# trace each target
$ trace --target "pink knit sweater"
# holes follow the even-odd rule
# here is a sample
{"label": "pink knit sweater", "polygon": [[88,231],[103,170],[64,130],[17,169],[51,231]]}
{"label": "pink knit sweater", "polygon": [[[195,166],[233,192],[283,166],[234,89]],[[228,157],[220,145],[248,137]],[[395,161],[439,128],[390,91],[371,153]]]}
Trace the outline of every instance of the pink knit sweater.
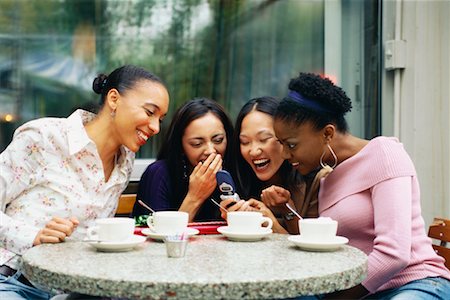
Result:
{"label": "pink knit sweater", "polygon": [[349,244],[360,249],[368,255],[368,276],[361,284],[372,293],[400,286],[410,281],[427,277],[440,276],[450,279],[450,271],[444,267],[444,259],[436,254],[432,248],[431,241],[427,236],[424,227],[424,221],[421,215],[419,184],[413,163],[401,144],[396,138],[378,137],[370,141],[359,153],[339,164],[334,171],[321,181],[319,196],[319,215],[330,217],[338,221],[338,235],[349,238]]}

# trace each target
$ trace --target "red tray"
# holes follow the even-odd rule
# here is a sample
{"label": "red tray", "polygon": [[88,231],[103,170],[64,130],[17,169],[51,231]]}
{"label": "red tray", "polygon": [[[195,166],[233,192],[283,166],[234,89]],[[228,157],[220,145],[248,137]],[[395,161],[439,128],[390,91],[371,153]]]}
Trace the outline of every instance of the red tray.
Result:
{"label": "red tray", "polygon": [[195,228],[199,230],[199,234],[205,235],[210,234],[219,234],[217,230],[217,228],[222,226],[226,226],[227,223],[224,221],[211,221],[207,222],[193,222],[188,224],[188,227]]}
{"label": "red tray", "polygon": [[134,234],[136,235],[147,236],[143,234],[142,235],[142,230],[149,227],[145,226],[138,226],[140,227],[135,227]]}
{"label": "red tray", "polygon": [[[210,221],[206,222],[193,222],[188,224],[188,227],[195,228],[199,230],[199,234],[203,235],[212,234],[219,234],[217,230],[217,228],[222,226],[226,226],[227,223],[224,221]],[[138,227],[135,227],[134,235],[140,235],[145,236],[141,231],[146,228],[149,228],[146,226],[142,226]]]}

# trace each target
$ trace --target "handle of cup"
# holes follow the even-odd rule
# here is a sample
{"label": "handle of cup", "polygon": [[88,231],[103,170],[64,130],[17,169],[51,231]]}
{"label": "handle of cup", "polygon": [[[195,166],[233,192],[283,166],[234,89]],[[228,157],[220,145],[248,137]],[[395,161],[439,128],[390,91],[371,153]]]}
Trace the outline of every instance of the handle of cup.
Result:
{"label": "handle of cup", "polygon": [[86,233],[89,240],[97,240],[98,238],[98,231],[97,233],[98,228],[99,227],[96,226],[88,228]]}
{"label": "handle of cup", "polygon": [[271,229],[273,225],[273,223],[272,219],[271,219],[268,217],[263,217],[261,222],[261,226],[262,225],[267,222],[269,224],[263,228]]}

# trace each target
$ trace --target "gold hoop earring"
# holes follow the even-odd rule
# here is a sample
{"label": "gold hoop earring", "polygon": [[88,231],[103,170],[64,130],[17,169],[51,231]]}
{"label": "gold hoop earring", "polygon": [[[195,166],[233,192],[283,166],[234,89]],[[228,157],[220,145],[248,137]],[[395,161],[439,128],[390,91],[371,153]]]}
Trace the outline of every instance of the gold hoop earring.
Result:
{"label": "gold hoop earring", "polygon": [[[338,159],[335,153],[331,147],[329,143],[327,143],[327,146],[334,159],[334,163],[331,167],[333,170],[336,167]],[[320,158],[320,166],[321,164],[322,168],[325,168],[329,165],[325,163],[324,164],[323,159],[324,157],[326,152],[326,148]]]}

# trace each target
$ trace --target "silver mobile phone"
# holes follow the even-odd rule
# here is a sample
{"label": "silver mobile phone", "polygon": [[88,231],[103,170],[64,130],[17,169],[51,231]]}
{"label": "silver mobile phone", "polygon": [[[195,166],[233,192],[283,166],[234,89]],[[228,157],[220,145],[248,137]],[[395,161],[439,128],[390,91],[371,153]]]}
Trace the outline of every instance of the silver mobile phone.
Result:
{"label": "silver mobile phone", "polygon": [[240,200],[239,196],[236,192],[236,188],[235,184],[231,175],[228,171],[224,170],[219,170],[216,174],[217,185],[220,192],[220,199],[222,200],[231,198],[235,199],[233,200],[235,201],[226,206],[228,207],[234,205],[236,202]]}

